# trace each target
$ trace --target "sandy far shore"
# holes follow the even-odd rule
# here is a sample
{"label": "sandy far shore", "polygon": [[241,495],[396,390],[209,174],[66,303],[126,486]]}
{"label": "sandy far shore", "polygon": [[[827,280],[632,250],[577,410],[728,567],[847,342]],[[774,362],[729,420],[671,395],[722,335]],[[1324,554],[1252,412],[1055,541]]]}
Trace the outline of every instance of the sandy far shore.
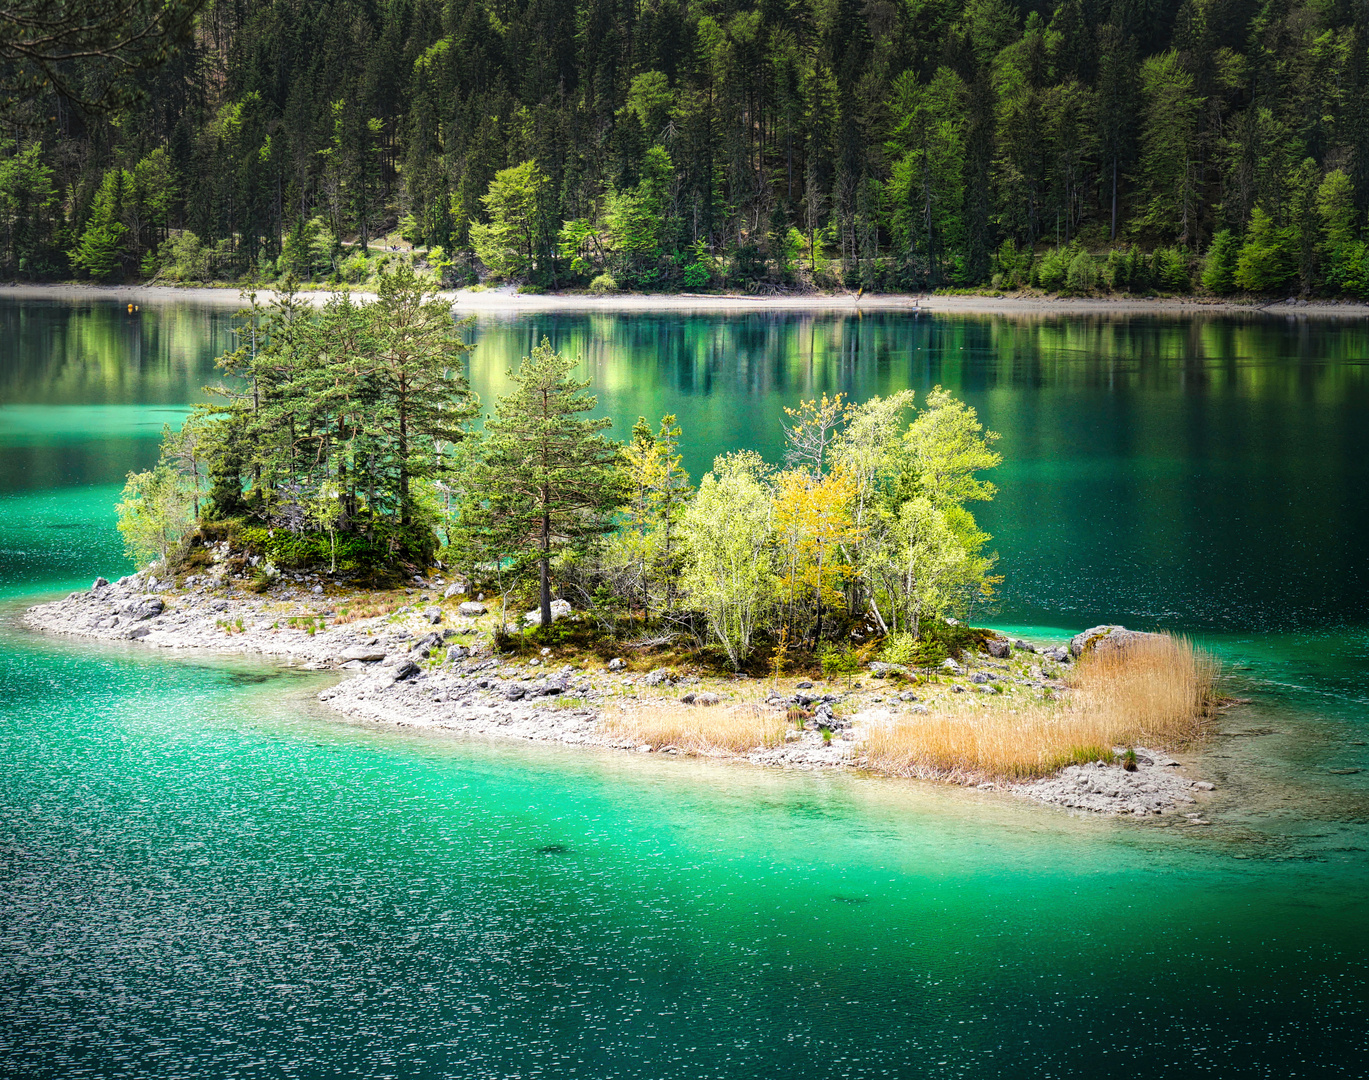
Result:
{"label": "sandy far shore", "polygon": [[[1244,314],[1277,317],[1369,318],[1369,303],[1282,300],[1260,304],[1190,298],[1074,298],[1023,296],[969,296],[816,294],[773,296],[734,294],[625,294],[600,296],[588,294],[519,294],[512,286],[478,291],[460,290],[440,294],[451,300],[457,313],[488,315],[576,311],[599,312],[695,312],[699,313],[784,312],[905,312],[1022,317],[1073,315],[1201,314],[1222,315]],[[115,286],[69,284],[0,284],[0,296],[23,299],[150,305],[180,302],[235,309],[244,305],[241,287]],[[321,305],[332,293],[324,289],[312,289],[299,295]],[[263,287],[256,290],[263,301],[269,300],[271,289]],[[353,292],[358,299],[374,299],[374,293]]]}

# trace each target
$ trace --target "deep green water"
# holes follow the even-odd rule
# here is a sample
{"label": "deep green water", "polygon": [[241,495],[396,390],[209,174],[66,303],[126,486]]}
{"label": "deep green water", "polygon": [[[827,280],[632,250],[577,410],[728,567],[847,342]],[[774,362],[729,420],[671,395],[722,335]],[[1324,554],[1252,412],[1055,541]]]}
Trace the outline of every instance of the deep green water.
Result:
{"label": "deep green water", "polygon": [[1369,484],[1369,334],[1364,325],[1256,319],[935,319],[904,316],[739,318],[563,316],[482,322],[471,373],[488,402],[509,367],[543,332],[581,356],[621,434],[637,415],[679,414],[696,476],[719,450],[749,445],[777,458],[781,406],[823,390],[858,396],[943,383],[973,403],[1002,438],[1001,498],[985,512],[1009,578],[993,624],[1043,633],[1108,620],[1194,632],[1227,661],[1230,690],[1252,701],[1230,712],[1201,769],[1220,784],[1210,831],[1086,820],[980,793],[846,777],[775,774],[695,763],[410,736],[338,723],[311,703],[321,678],[243,663],[177,660],[138,649],[36,639],[14,625],[25,601],[124,570],[109,508],[125,472],[152,462],[161,425],[183,415],[228,340],[224,315],[188,306],[0,304],[0,1076],[766,1077],[770,1076],[1362,1076],[1369,1006],[1369,776],[1329,770],[1369,766]]}

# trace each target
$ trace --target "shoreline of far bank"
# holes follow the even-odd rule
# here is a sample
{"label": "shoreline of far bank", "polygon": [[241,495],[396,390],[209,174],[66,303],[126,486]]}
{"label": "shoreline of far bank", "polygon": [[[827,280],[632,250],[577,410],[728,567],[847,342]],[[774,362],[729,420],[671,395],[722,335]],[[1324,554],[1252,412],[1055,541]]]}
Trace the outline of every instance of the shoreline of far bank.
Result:
{"label": "shoreline of far bank", "polygon": [[[1150,298],[880,294],[804,294],[781,296],[753,296],[742,294],[524,294],[506,286],[496,289],[443,291],[439,295],[450,301],[456,314],[513,315],[559,312],[649,313],[653,312],[706,313],[776,312],[795,313],[911,312],[946,315],[998,315],[1014,317],[1043,317],[1065,315],[1251,315],[1330,318],[1369,318],[1369,303],[1286,299],[1259,304],[1190,297]],[[128,304],[196,303],[224,308],[239,308],[251,286],[206,286],[42,284],[0,284],[0,297],[54,301],[98,301]],[[307,288],[299,296],[319,305],[335,293],[335,289]],[[274,292],[269,285],[254,288],[264,300]],[[352,291],[357,298],[373,299],[373,292]]]}

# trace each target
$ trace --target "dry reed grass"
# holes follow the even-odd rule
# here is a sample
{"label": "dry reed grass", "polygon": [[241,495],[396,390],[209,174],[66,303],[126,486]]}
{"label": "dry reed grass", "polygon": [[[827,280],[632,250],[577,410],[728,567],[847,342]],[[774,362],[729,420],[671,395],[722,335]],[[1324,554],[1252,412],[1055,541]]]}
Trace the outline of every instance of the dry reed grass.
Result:
{"label": "dry reed grass", "polygon": [[891,723],[871,726],[865,745],[867,768],[892,775],[945,778],[963,781],[985,778],[1026,779],[1047,775],[1067,765],[1112,755],[1113,746],[1142,744],[1169,747],[1183,746],[1201,737],[1210,710],[1215,664],[1185,639],[1165,635],[1159,639],[1146,639],[1127,648],[1092,653],[1080,663],[1074,677],[1075,691],[1067,701],[1034,703],[1015,707],[977,707],[973,700],[932,713],[894,719]]}
{"label": "dry reed grass", "polygon": [[644,702],[629,709],[620,708],[605,714],[604,727],[608,734],[643,745],[650,745],[656,750],[673,745],[684,751],[702,754],[732,753],[743,754],[761,748],[772,748],[783,744],[785,728],[783,715],[755,704],[722,705],[710,707],[686,707],[662,703]]}
{"label": "dry reed grass", "polygon": [[338,613],[333,619],[333,625],[342,625],[379,616],[391,614],[404,604],[401,600],[396,600],[344,606],[339,608]]}

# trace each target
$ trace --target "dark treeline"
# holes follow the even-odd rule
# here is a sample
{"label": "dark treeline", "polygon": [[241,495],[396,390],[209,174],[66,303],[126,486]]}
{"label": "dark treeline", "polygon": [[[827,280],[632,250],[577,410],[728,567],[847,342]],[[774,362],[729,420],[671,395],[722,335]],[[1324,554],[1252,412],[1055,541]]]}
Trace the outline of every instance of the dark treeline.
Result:
{"label": "dark treeline", "polygon": [[1276,290],[1369,294],[1363,235],[1369,200],[1369,4],[1362,0],[1064,0],[1016,5],[1005,0],[621,4],[611,0],[220,0],[202,11],[192,42],[158,69],[134,74],[144,94],[138,104],[89,115],[63,97],[36,98],[7,136],[0,171],[0,263],[11,276],[362,277],[370,244],[398,232],[457,282],[485,273],[551,287],[658,288],[838,286],[886,289],[1034,285],[1061,289]]}

